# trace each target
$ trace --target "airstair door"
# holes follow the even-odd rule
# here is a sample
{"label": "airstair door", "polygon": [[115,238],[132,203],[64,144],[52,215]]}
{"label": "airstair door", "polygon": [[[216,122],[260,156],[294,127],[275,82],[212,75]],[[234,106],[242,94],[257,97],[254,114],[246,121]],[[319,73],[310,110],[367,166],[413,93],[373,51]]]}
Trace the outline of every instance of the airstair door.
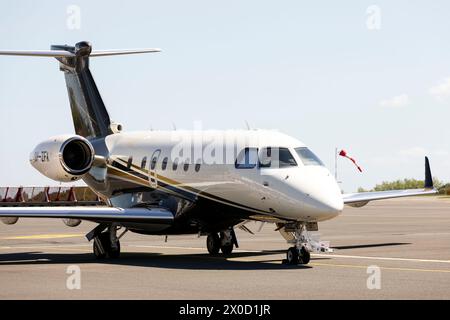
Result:
{"label": "airstair door", "polygon": [[158,149],[154,151],[150,159],[149,168],[149,182],[151,187],[155,189],[156,189],[158,185],[157,178],[157,174],[156,170],[159,157],[160,157],[161,151],[162,150]]}

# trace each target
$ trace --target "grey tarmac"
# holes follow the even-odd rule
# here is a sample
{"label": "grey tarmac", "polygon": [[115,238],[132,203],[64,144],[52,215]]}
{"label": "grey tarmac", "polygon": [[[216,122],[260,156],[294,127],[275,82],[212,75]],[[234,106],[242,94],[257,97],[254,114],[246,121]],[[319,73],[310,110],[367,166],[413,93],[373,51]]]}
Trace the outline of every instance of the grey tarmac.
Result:
{"label": "grey tarmac", "polygon": [[[419,198],[389,200],[372,203],[362,208],[345,208],[341,217],[319,224],[321,239],[330,241],[336,252],[329,254],[314,254],[308,266],[288,266],[281,263],[288,246],[273,225],[267,224],[258,232],[260,224],[251,222],[246,225],[257,234],[253,235],[237,230],[240,247],[229,257],[212,257],[207,254],[204,237],[199,238],[195,235],[172,236],[165,242],[162,236],[147,236],[128,233],[121,239],[122,257],[116,260],[97,261],[92,254],[92,246],[83,236],[95,226],[84,221],[78,228],[68,228],[59,220],[37,219],[22,219],[14,226],[0,224],[0,299],[261,299],[450,299],[450,197],[423,197]],[[80,267],[80,289],[67,289],[70,266]],[[380,271],[380,289],[368,289],[373,267]]]}

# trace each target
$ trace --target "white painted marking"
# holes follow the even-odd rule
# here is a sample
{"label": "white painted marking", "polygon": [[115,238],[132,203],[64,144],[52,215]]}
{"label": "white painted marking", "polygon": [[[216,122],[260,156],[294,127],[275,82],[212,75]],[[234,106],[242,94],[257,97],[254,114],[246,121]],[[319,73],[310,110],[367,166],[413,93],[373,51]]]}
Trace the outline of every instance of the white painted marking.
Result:
{"label": "white painted marking", "polygon": [[22,263],[39,262],[48,262],[51,260],[47,259],[33,259],[29,260],[16,260],[4,261],[0,261],[0,266],[1,264],[16,263]]}
{"label": "white painted marking", "polygon": [[381,257],[361,256],[345,255],[325,254],[312,254],[312,256],[323,257],[345,258],[352,259],[359,259],[376,260],[397,261],[421,262],[440,263],[446,263],[450,264],[450,260],[443,260],[423,259],[409,258],[387,257]]}

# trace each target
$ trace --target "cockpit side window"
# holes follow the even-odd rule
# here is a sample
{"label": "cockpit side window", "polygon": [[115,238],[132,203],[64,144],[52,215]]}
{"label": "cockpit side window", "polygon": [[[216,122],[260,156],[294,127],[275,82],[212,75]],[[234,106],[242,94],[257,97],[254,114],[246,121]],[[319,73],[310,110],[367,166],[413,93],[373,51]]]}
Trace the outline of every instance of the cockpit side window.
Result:
{"label": "cockpit side window", "polygon": [[297,163],[288,148],[274,147],[267,147],[261,149],[259,156],[259,164],[260,168],[284,168],[297,166]]}
{"label": "cockpit side window", "polygon": [[251,148],[247,147],[240,152],[235,162],[235,168],[238,169],[251,169],[256,167],[258,160],[258,149],[256,148]]}
{"label": "cockpit side window", "polygon": [[300,158],[302,162],[305,166],[313,165],[318,166],[324,166],[324,165],[320,159],[310,150],[306,147],[298,147],[300,148],[295,148],[295,150]]}
{"label": "cockpit side window", "polygon": [[279,148],[279,166],[280,168],[287,167],[297,166],[297,163],[288,148]]}

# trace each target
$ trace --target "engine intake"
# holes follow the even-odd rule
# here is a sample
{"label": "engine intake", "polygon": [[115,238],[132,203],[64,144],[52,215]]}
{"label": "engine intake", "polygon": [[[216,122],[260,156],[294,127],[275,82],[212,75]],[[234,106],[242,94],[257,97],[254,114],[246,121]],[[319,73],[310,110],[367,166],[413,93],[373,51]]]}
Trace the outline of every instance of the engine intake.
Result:
{"label": "engine intake", "polygon": [[85,173],[90,170],[94,157],[94,153],[93,149],[91,145],[88,141],[82,140],[77,137],[73,137],[75,138],[70,139],[63,144],[60,151],[61,155],[61,161],[67,172],[73,175],[81,175]]}

